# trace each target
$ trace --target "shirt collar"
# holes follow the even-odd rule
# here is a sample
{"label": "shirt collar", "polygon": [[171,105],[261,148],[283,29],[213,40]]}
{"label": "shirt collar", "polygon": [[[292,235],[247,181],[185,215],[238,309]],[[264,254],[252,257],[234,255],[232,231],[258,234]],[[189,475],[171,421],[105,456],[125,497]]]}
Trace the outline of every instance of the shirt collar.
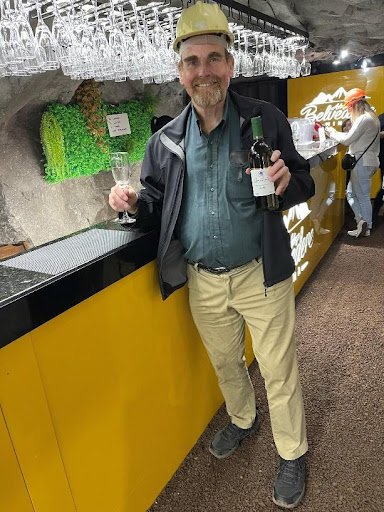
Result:
{"label": "shirt collar", "polygon": [[[222,121],[219,123],[218,127],[225,126],[229,119],[229,106],[230,98],[228,93],[227,93],[224,106],[223,117]],[[200,136],[204,134],[203,133],[201,129],[199,117],[192,103],[191,113],[191,117],[192,125],[197,125],[200,135]]]}

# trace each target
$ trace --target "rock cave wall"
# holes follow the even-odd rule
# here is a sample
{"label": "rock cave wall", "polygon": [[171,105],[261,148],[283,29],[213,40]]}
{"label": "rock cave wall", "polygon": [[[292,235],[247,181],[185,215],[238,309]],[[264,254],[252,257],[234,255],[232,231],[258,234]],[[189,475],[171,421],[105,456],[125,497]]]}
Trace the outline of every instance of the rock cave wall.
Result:
{"label": "rock cave wall", "polygon": [[[0,79],[0,246],[26,241],[34,247],[64,236],[115,216],[108,204],[109,191],[114,182],[110,172],[101,172],[96,175],[71,179],[55,184],[48,184],[44,178],[44,159],[39,132],[41,116],[47,104],[54,102],[69,103],[81,82],[66,78],[60,70],[30,77],[8,77]],[[128,100],[143,94],[146,88],[159,99],[155,114],[175,116],[182,110],[182,90],[178,83],[144,85],[140,82],[127,82],[122,83],[106,82],[102,85],[102,97],[106,102],[117,103]],[[138,188],[141,164],[134,164],[133,169],[133,185]]]}

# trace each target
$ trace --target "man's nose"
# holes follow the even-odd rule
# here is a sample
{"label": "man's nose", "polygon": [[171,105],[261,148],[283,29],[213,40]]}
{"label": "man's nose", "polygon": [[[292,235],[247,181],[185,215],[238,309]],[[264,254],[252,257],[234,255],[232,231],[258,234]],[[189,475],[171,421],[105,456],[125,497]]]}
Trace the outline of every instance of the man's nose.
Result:
{"label": "man's nose", "polygon": [[206,62],[201,62],[199,68],[199,76],[208,76],[210,73],[210,66],[209,62],[205,61]]}

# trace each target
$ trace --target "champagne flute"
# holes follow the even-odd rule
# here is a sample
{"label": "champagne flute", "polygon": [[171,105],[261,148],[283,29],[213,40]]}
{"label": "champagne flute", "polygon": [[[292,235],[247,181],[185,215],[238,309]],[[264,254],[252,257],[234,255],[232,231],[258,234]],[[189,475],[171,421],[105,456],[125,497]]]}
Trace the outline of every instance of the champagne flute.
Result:
{"label": "champagne flute", "polygon": [[[118,186],[123,190],[128,187],[130,180],[131,173],[131,169],[127,152],[113,152],[110,157],[112,174],[115,181]],[[130,217],[127,211],[124,211],[122,216],[119,220],[120,224],[131,224],[135,222],[134,218]]]}

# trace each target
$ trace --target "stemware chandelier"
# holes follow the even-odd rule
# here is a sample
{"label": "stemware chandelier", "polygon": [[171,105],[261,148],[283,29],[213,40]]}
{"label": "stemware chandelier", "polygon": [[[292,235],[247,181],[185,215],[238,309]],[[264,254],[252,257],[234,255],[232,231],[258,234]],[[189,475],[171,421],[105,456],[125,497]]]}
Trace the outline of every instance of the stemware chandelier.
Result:
{"label": "stemware chandelier", "polygon": [[[177,77],[178,56],[172,49],[176,24],[182,9],[187,6],[183,1],[176,3],[165,0],[146,3],[139,0],[0,0],[0,76],[25,76],[61,68],[64,74],[74,79],[86,79],[123,81],[141,79],[145,83],[160,83],[172,81]],[[305,60],[305,50],[308,45],[308,34],[264,15],[232,0],[226,0],[219,5],[230,20],[230,26],[236,41],[231,49],[235,62],[235,75],[248,77],[264,75],[282,78],[310,75],[310,63]]]}

